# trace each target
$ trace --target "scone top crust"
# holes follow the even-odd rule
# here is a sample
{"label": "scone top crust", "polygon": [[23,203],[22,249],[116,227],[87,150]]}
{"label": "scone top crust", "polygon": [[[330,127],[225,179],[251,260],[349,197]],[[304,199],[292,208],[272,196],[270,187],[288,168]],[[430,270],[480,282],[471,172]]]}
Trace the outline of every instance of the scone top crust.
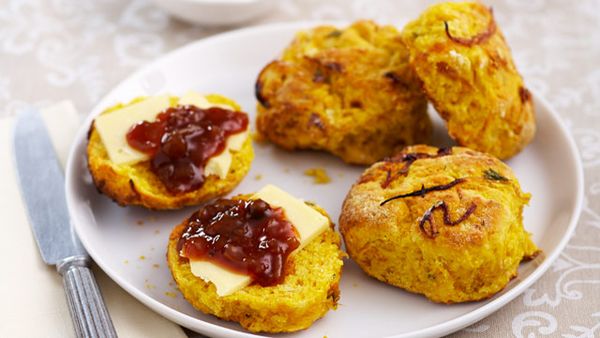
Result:
{"label": "scone top crust", "polygon": [[[251,138],[248,137],[241,149],[232,155],[232,161],[228,175],[223,179],[211,175],[206,178],[203,186],[199,189],[181,193],[171,193],[151,170],[149,161],[144,161],[130,165],[118,165],[112,162],[98,132],[92,123],[88,132],[87,157],[88,167],[98,191],[108,196],[121,206],[136,205],[151,209],[176,209],[191,205],[195,205],[215,197],[223,195],[232,190],[243,178],[249,170],[254,155]],[[227,105],[238,111],[242,108],[233,100],[217,94],[210,94],[205,96],[210,103]],[[141,101],[144,97],[139,97],[127,103],[121,103],[107,109],[100,114],[110,114],[117,110]],[[171,106],[177,105],[178,97],[170,97]]]}
{"label": "scone top crust", "polygon": [[391,154],[403,146],[426,141],[430,134],[431,126],[426,110],[426,102],[418,80],[408,65],[408,52],[400,38],[400,34],[393,26],[379,26],[370,21],[359,21],[342,30],[332,26],[322,26],[298,33],[293,41],[284,51],[280,59],[272,62],[264,68],[257,79],[256,92],[258,102],[257,130],[267,139],[286,149],[309,149],[326,150],[350,163],[369,164]]}
{"label": "scone top crust", "polygon": [[[398,154],[374,165],[365,172],[354,186],[344,205],[346,213],[343,214],[344,220],[355,219],[368,220],[376,226],[391,227],[378,220],[398,224],[398,231],[427,242],[435,242],[437,246],[445,246],[452,249],[458,249],[472,245],[479,246],[490,236],[508,226],[518,212],[528,202],[530,195],[522,192],[516,177],[508,166],[493,157],[461,147],[443,149],[422,145],[406,147]],[[425,213],[439,202],[445,202],[449,211],[449,219],[455,220],[466,214],[473,204],[474,209],[463,223],[452,226],[445,224],[442,207],[432,213],[438,234],[430,233],[427,220],[423,230],[418,226]],[[427,192],[420,196],[421,189],[427,189],[440,186],[440,190]],[[396,196],[409,194],[415,192],[414,196],[385,201]],[[451,186],[445,190],[442,186]],[[347,226],[349,222],[341,222]],[[354,207],[347,206],[350,202]]]}
{"label": "scone top crust", "polygon": [[491,154],[501,159],[507,159],[518,153],[533,139],[535,132],[535,119],[532,98],[516,68],[509,48],[493,16],[491,9],[478,2],[448,3],[431,6],[417,19],[407,24],[402,33],[402,37],[410,52],[410,63],[422,82],[426,94],[442,117],[446,120],[450,136],[463,146]]}
{"label": "scone top crust", "polygon": [[340,227],[349,255],[369,274],[386,282],[426,296],[437,302],[456,302],[483,299],[498,291],[515,275],[519,262],[536,254],[538,250],[522,226],[522,211],[529,199],[529,194],[523,193],[511,169],[496,158],[462,147],[443,149],[419,145],[406,148],[394,157],[375,164],[366,171],[351,189],[344,202],[340,219]]}

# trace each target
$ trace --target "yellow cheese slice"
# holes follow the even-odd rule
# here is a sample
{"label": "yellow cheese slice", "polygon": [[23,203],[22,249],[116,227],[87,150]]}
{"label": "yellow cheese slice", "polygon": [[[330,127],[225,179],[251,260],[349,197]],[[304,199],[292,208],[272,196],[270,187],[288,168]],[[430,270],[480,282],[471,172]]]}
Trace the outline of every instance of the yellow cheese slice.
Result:
{"label": "yellow cheese slice", "polygon": [[[179,99],[178,104],[181,105],[192,105],[196,106],[200,108],[206,108],[211,106],[210,102],[202,95],[196,92],[190,91],[183,96]],[[232,109],[229,106],[228,109]]]}
{"label": "yellow cheese slice", "polygon": [[[209,159],[206,164],[204,171],[205,176],[215,175],[222,179],[223,179],[227,176],[232,160],[232,156],[230,151],[239,151],[246,139],[248,134],[247,131],[230,136],[227,140],[226,149],[220,154]],[[179,105],[194,105],[200,108],[219,107],[225,109],[234,109],[231,106],[222,104],[212,104],[203,96],[196,92],[190,91],[183,96],[179,101]]]}
{"label": "yellow cheese slice", "polygon": [[222,179],[226,177],[230,168],[232,161],[232,156],[231,152],[239,151],[242,147],[248,136],[248,130],[237,134],[229,136],[227,140],[226,149],[220,154],[216,156],[210,158],[207,162],[205,166],[204,175],[206,176],[215,175]]}
{"label": "yellow cheese slice", "polygon": [[[126,164],[132,164],[149,159],[148,155],[130,147],[126,140],[126,135],[132,125],[141,121],[154,121],[158,114],[170,106],[169,95],[151,97],[130,106],[120,109],[109,114],[102,115],[96,119],[95,126],[108,153],[111,161],[117,165]],[[231,166],[232,158],[230,151],[239,151],[248,137],[248,130],[228,137],[225,151],[220,154],[209,159],[205,167],[205,176],[215,175],[222,179],[226,177]],[[178,100],[179,105],[194,105],[200,108],[218,107],[226,109],[233,109],[233,107],[223,104],[214,104],[209,102],[206,97],[196,92],[190,91]]]}
{"label": "yellow cheese slice", "polygon": [[[287,219],[294,225],[299,234],[300,246],[295,250],[299,250],[329,227],[329,219],[303,202],[277,187],[272,185],[267,185],[251,197],[251,199],[262,199],[270,205],[274,207],[280,207],[283,209]],[[222,297],[229,295],[237,291],[250,284],[252,280],[249,276],[232,272],[220,266],[209,261],[200,261],[190,260],[190,265],[192,274],[206,281],[214,284],[218,295]]]}
{"label": "yellow cheese slice", "polygon": [[227,140],[227,148],[231,151],[239,151],[242,147],[248,137],[249,133],[247,129],[245,131],[229,136]]}
{"label": "yellow cheese slice", "polygon": [[203,279],[207,283],[212,282],[216,287],[217,294],[222,297],[233,293],[238,290],[243,288],[251,283],[251,278],[247,275],[235,273],[221,267],[209,261],[194,261],[190,260],[190,266],[192,274]]}
{"label": "yellow cheese slice", "polygon": [[142,101],[118,110],[108,114],[101,115],[95,119],[94,126],[98,132],[112,162],[116,164],[129,164],[138,162],[149,159],[148,155],[137,150],[129,146],[126,139],[126,135],[130,128],[135,124],[142,121],[151,121],[155,120],[157,114],[170,107],[170,101],[168,95],[149,97]]}
{"label": "yellow cheese slice", "polygon": [[262,199],[270,205],[275,207],[279,207],[283,208],[286,217],[293,225],[296,229],[300,238],[300,247],[296,250],[299,250],[323,232],[329,225],[329,219],[311,207],[304,203],[304,201],[296,198],[279,188],[273,185],[267,185],[254,195],[253,194],[252,199]]}
{"label": "yellow cheese slice", "polygon": [[189,91],[183,96],[179,100],[178,105],[193,105],[197,107],[202,109],[206,109],[212,107],[217,107],[230,110],[236,109],[230,105],[222,104],[210,103],[206,98],[206,97],[198,93],[193,91]]}
{"label": "yellow cheese slice", "polygon": [[211,157],[206,163],[204,170],[204,176],[217,175],[220,179],[224,179],[227,175],[232,161],[232,155],[230,151],[226,148],[222,153],[216,156]]}

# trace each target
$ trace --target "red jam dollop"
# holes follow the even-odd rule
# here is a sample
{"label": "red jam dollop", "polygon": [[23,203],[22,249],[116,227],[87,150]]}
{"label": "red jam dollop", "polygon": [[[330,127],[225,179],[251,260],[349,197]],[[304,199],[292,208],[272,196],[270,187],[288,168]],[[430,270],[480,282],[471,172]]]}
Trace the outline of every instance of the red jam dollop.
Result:
{"label": "red jam dollop", "polygon": [[151,156],[151,169],[171,193],[182,193],[197,189],[203,185],[205,179],[204,174],[204,167],[210,158],[220,154],[225,150],[227,137],[246,130],[248,125],[248,116],[244,113],[215,107],[204,109],[191,105],[180,105],[168,109],[158,114],[157,119],[153,122],[142,121],[131,127],[126,136],[128,144],[132,147]]}
{"label": "red jam dollop", "polygon": [[202,208],[191,216],[188,220],[188,224],[178,243],[178,249],[182,257],[195,260],[207,260],[215,263],[229,270],[248,275],[257,283],[263,286],[271,286],[283,282],[285,275],[285,264],[290,253],[300,245],[295,229],[291,223],[286,220],[283,209],[279,208],[274,208],[261,199],[253,200],[236,200],[220,199],[215,202]]}

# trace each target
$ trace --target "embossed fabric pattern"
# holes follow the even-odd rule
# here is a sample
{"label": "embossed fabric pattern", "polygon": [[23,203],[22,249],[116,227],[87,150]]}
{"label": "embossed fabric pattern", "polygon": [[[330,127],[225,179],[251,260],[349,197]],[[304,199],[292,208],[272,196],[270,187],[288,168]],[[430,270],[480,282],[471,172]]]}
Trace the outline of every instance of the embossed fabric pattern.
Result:
{"label": "embossed fabric pattern", "polygon": [[[453,335],[457,337],[540,337],[544,336],[587,337],[600,336],[600,0],[563,1],[557,0],[490,0],[485,2],[493,7],[495,16],[511,47],[517,65],[527,84],[554,107],[574,137],[580,152],[585,173],[585,196],[583,210],[578,226],[566,249],[542,278],[511,303],[482,321]],[[147,0],[78,0],[0,0],[0,117],[12,116],[27,104],[43,107],[62,99],[72,99],[81,115],[87,114],[99,99],[130,73],[167,52],[190,42],[222,32],[227,29],[198,27],[174,19]],[[303,20],[351,20],[368,18],[402,27],[409,18],[415,18],[432,1],[388,0],[280,0],[272,13],[249,24],[254,25],[272,22]]]}

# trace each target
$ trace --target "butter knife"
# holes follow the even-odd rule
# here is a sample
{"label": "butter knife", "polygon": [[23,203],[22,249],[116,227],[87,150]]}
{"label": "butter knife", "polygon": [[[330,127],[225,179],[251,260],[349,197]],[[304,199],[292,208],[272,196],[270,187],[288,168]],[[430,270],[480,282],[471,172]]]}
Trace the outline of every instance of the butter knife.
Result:
{"label": "butter knife", "polygon": [[77,337],[102,337],[113,338],[117,335],[90,267],[91,260],[79,241],[71,226],[66,204],[64,176],[47,130],[39,112],[30,109],[22,112],[16,118],[13,140],[13,147],[18,179],[32,230],[43,260],[47,264],[56,266],[58,272],[63,278],[63,283],[75,331]]}

